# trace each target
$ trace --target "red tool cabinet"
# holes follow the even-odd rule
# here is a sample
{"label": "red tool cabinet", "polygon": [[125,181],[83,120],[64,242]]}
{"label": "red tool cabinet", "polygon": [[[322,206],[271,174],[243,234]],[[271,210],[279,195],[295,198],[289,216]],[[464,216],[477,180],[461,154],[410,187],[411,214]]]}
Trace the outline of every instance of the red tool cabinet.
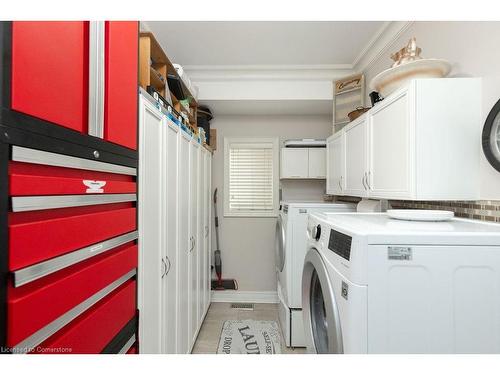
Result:
{"label": "red tool cabinet", "polygon": [[16,22],[0,22],[0,51],[2,58],[0,69],[0,223],[0,347],[3,351],[37,353],[136,353],[138,345],[136,339],[138,316],[136,298],[137,248],[137,98],[138,22],[96,22],[92,21],[60,22]]}

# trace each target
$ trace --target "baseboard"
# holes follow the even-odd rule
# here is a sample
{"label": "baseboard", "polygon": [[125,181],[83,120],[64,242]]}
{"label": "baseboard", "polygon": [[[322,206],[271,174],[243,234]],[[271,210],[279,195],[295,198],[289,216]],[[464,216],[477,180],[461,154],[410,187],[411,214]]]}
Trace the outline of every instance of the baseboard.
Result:
{"label": "baseboard", "polygon": [[229,290],[227,291],[212,291],[212,297],[211,302],[239,302],[262,303],[279,303],[277,292],[275,291],[239,291]]}

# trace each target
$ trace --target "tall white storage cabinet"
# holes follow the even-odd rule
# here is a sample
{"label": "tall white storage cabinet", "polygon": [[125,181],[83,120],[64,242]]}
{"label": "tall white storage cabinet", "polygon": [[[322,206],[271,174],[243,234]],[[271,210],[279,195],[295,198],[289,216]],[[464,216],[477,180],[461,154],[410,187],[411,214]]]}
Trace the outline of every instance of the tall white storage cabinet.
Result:
{"label": "tall white storage cabinet", "polygon": [[205,292],[206,285],[205,285],[207,261],[206,256],[207,250],[206,237],[208,233],[205,220],[206,216],[206,212],[208,209],[207,205],[206,182],[207,184],[206,156],[209,152],[201,146],[199,156],[199,163],[200,167],[198,171],[198,198],[199,202],[197,215],[198,223],[198,250],[199,248],[198,259],[199,272],[198,287],[199,295],[197,308],[198,314],[197,318],[200,323],[202,321],[205,306],[206,290]]}
{"label": "tall white storage cabinet", "polygon": [[191,347],[195,340],[197,332],[198,322],[199,276],[198,265],[199,252],[198,239],[198,200],[199,188],[198,173],[200,146],[193,138],[190,144],[190,180],[189,185],[190,195],[189,210],[190,214],[189,225],[190,230],[188,263],[189,265],[189,289],[188,293],[189,303],[189,345]]}
{"label": "tall white storage cabinet", "polygon": [[191,137],[181,130],[179,160],[179,214],[178,218],[179,232],[178,274],[178,302],[177,317],[178,333],[177,337],[178,351],[181,353],[188,353],[190,349],[189,320],[188,312],[189,310],[189,289],[190,284],[189,279],[189,266],[190,234],[189,230],[190,218],[189,206],[190,198],[190,149]]}
{"label": "tall white storage cabinet", "polygon": [[211,154],[156,106],[149,95],[141,92],[140,101],[139,228],[139,249],[138,294],[140,353],[190,353],[210,302],[210,261],[209,253],[210,223],[210,178]]}
{"label": "tall white storage cabinet", "polygon": [[165,171],[165,164],[162,155],[164,126],[162,113],[152,104],[141,95],[140,99],[139,126],[139,193],[138,206],[139,248],[138,275],[139,337],[140,353],[161,353],[162,345],[162,294],[163,290],[162,279],[162,250],[164,242],[162,225],[164,221],[162,208],[165,204],[164,185],[164,179],[161,171]]}
{"label": "tall white storage cabinet", "polygon": [[204,272],[204,289],[203,310],[205,314],[209,307],[211,300],[211,227],[212,201],[211,172],[212,174],[212,154],[209,152],[205,152],[205,194],[206,200],[205,207],[206,207],[204,220],[205,226],[205,231]]}
{"label": "tall white storage cabinet", "polygon": [[163,344],[162,349],[162,353],[177,353],[177,306],[179,286],[178,275],[178,254],[179,250],[178,246],[179,228],[178,222],[179,162],[179,154],[180,130],[177,124],[167,117],[164,117],[167,125],[164,128],[165,139],[163,144],[167,146],[163,150],[166,155],[166,170],[164,183],[166,196],[165,217],[166,221],[163,224],[163,229],[166,234],[166,246],[163,247],[164,257],[164,269],[163,279],[164,290],[162,294],[163,298],[162,313],[163,322],[162,333]]}

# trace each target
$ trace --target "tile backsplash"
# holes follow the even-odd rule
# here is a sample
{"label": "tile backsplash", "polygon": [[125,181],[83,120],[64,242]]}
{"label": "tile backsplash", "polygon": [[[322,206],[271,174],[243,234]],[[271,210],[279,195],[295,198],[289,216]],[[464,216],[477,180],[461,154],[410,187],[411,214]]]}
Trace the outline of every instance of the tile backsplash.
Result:
{"label": "tile backsplash", "polygon": [[[466,218],[500,223],[500,200],[461,201],[411,201],[389,200],[391,207],[395,209],[421,209],[444,210],[454,211],[456,217],[461,217]],[[359,202],[360,198],[354,197],[336,196],[332,198],[339,201]]]}
{"label": "tile backsplash", "polygon": [[393,208],[405,208],[422,209],[445,210],[455,211],[455,216],[473,219],[500,223],[500,201],[480,200],[482,201],[404,201],[390,200],[389,202]]}

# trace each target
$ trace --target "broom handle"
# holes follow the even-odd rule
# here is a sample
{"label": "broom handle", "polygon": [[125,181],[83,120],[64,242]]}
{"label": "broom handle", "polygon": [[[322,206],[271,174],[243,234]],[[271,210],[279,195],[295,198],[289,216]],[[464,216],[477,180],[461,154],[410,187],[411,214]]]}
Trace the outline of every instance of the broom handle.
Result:
{"label": "broom handle", "polygon": [[213,200],[214,204],[214,208],[215,224],[216,244],[216,250],[220,250],[219,245],[219,226],[217,210],[217,189],[218,191],[217,187],[214,192]]}

